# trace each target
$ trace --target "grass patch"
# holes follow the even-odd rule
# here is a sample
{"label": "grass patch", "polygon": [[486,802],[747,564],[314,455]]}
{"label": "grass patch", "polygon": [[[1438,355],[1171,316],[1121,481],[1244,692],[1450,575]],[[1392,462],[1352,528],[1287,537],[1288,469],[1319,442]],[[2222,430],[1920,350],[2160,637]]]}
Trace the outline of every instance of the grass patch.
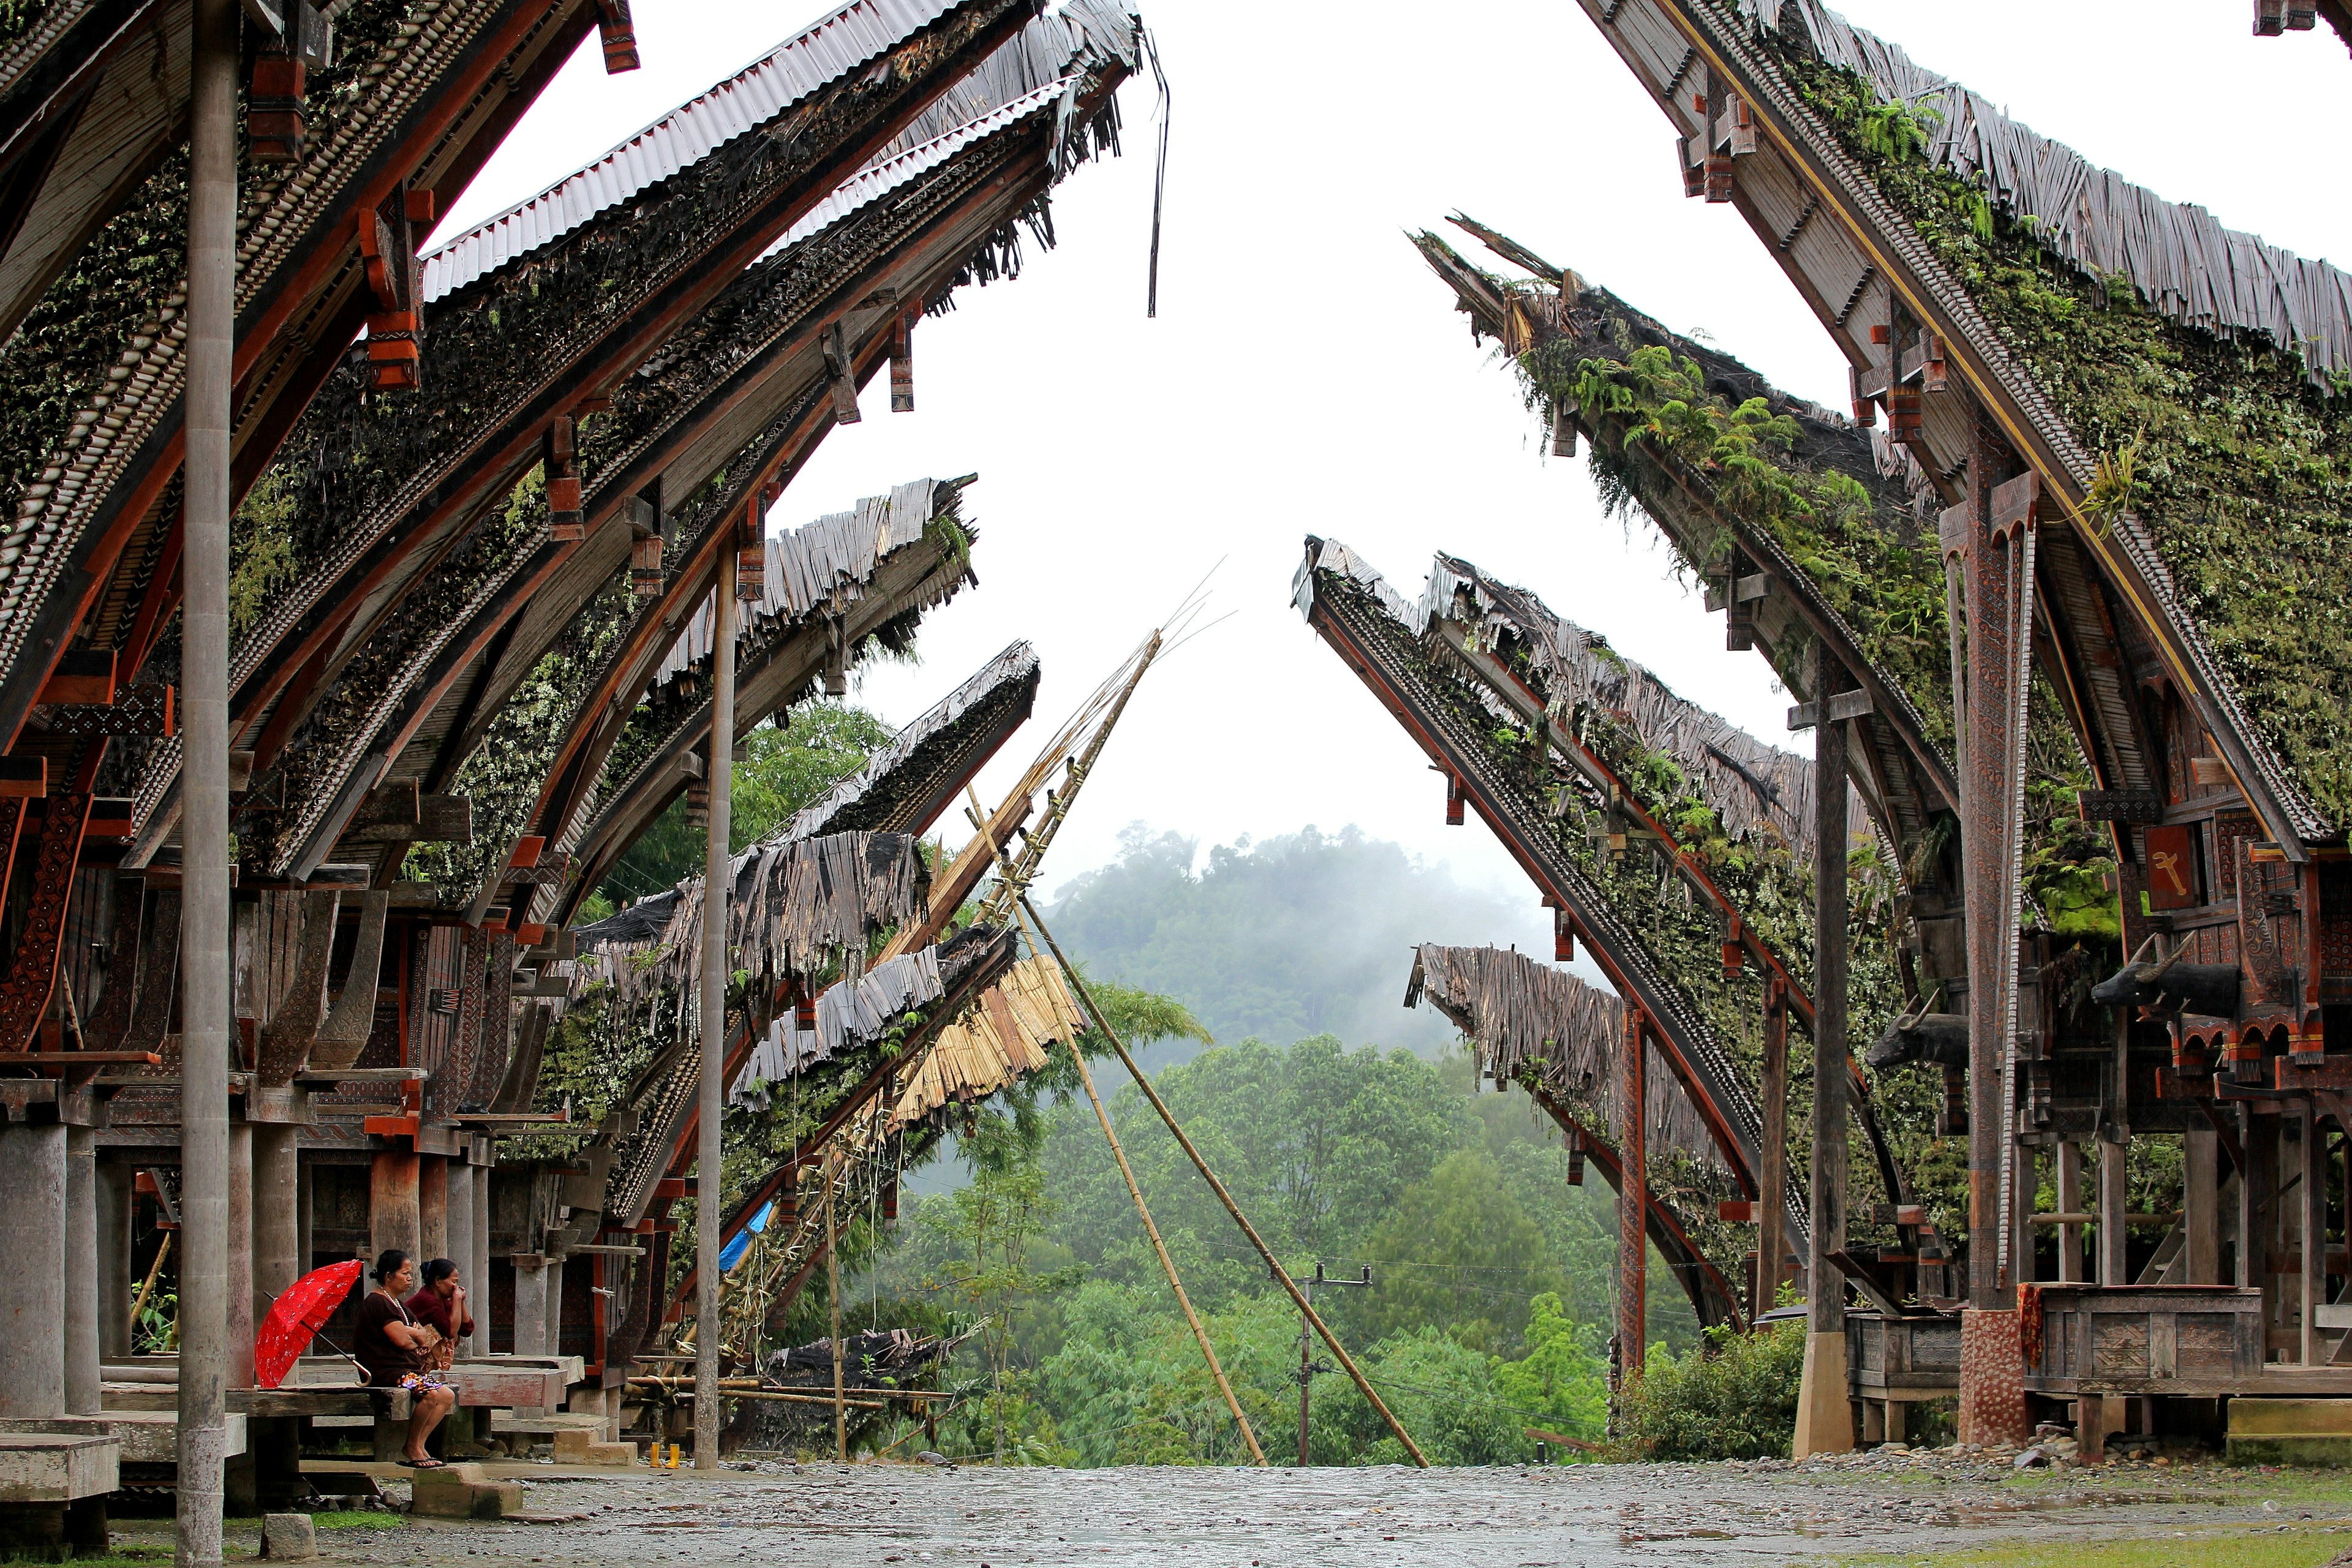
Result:
{"label": "grass patch", "polygon": [[402,1515],[383,1510],[346,1510],[317,1512],[311,1515],[314,1530],[396,1530],[404,1528],[405,1521]]}
{"label": "grass patch", "polygon": [[2344,1530],[2212,1527],[2172,1531],[2134,1539],[2098,1541],[2007,1542],[1938,1552],[1903,1552],[1817,1560],[1818,1568],[1835,1563],[1839,1568],[2207,1568],[2225,1559],[2230,1568],[2320,1568],[2335,1560],[2347,1542]]}

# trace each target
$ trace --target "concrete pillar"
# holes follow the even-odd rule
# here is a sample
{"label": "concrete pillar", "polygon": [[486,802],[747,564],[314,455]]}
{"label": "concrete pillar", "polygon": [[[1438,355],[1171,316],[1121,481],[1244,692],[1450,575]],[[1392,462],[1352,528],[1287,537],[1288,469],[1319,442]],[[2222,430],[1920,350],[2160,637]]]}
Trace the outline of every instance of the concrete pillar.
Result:
{"label": "concrete pillar", "polygon": [[245,1390],[252,1387],[256,1328],[263,1309],[257,1310],[255,1290],[253,1211],[253,1125],[238,1120],[230,1125],[227,1169],[227,1247],[226,1258],[226,1387]]}
{"label": "concrete pillar", "polygon": [[544,1300],[544,1354],[551,1356],[562,1354],[562,1322],[564,1259],[551,1260],[546,1270],[546,1284]]}
{"label": "concrete pillar", "polygon": [[88,1127],[67,1129],[67,1174],[64,1243],[65,1293],[64,1338],[66,1410],[72,1415],[95,1415],[100,1411],[100,1289],[98,1203],[94,1132]]}
{"label": "concrete pillar", "polygon": [[68,1309],[65,1246],[68,1202],[68,1139],[64,1126],[12,1123],[0,1114],[0,1418],[52,1419],[66,1413],[66,1363],[64,1321]]}
{"label": "concrete pillar", "polygon": [[253,1261],[257,1314],[261,1312],[307,1271],[302,1238],[298,1127],[289,1124],[277,1123],[253,1126]]}
{"label": "concrete pillar", "polygon": [[418,1262],[420,1268],[425,1261],[450,1256],[450,1198],[448,1187],[449,1161],[444,1155],[424,1154],[418,1156]]}
{"label": "concrete pillar", "polygon": [[[725,1048],[725,991],[729,969],[727,940],[730,899],[729,847],[731,826],[731,766],[736,677],[736,556],[723,543],[714,587],[713,663],[714,688],[709,743],[709,813],[698,1016],[701,1061],[697,1169],[702,1195],[697,1203],[697,1332],[694,1468],[715,1472],[719,1464],[719,1296],[722,1218],[719,1201]],[[753,531],[764,531],[764,518],[756,505],[749,521]]]}
{"label": "concrete pillar", "polygon": [[181,838],[184,873],[179,991],[182,1005],[181,1141],[184,1176],[179,1290],[180,1350],[176,1434],[176,1560],[183,1568],[209,1568],[221,1563],[226,1435],[225,1406],[230,1349],[228,1087],[231,970],[227,690],[229,541],[239,13],[236,0],[193,0],[185,377],[184,413]]}
{"label": "concrete pillar", "polygon": [[419,1185],[420,1182],[419,1156],[412,1149],[383,1148],[375,1151],[371,1166],[370,1263],[385,1249],[397,1248],[419,1258],[422,1242]]}
{"label": "concrete pillar", "polygon": [[469,1164],[463,1167],[473,1194],[471,1207],[474,1217],[468,1254],[465,1266],[470,1299],[474,1303],[475,1335],[464,1349],[471,1356],[488,1356],[491,1352],[489,1310],[490,1289],[490,1166]]}
{"label": "concrete pillar", "polygon": [[314,1211],[315,1169],[299,1161],[298,1138],[296,1173],[297,1255],[299,1274],[307,1274],[315,1267]]}
{"label": "concrete pillar", "polygon": [[2219,1138],[2214,1129],[2194,1127],[2186,1133],[2184,1187],[2184,1244],[2187,1284],[2220,1284],[2220,1223]]}
{"label": "concrete pillar", "polygon": [[105,1161],[96,1165],[99,1320],[99,1343],[102,1361],[128,1358],[132,1348],[128,1315],[138,1286],[132,1276],[133,1168],[122,1161]]}
{"label": "concrete pillar", "polygon": [[460,1285],[469,1290],[475,1282],[467,1270],[472,1248],[471,1237],[473,1186],[461,1157],[443,1160],[446,1237],[444,1250],[435,1256],[447,1257],[457,1268]]}
{"label": "concrete pillar", "polygon": [[551,1268],[546,1258],[534,1255],[518,1255],[514,1261],[515,1271],[513,1353],[520,1356],[541,1356],[553,1353],[548,1342],[550,1321],[548,1302]]}

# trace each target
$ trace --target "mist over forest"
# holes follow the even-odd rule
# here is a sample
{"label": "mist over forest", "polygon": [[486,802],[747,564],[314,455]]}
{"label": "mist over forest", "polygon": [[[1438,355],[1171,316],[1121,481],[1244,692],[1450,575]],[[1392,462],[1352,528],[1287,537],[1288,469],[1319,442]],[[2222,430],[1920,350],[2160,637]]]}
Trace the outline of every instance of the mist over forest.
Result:
{"label": "mist over forest", "polygon": [[[1433,867],[1351,826],[1328,835],[1311,826],[1293,834],[1199,849],[1199,840],[1136,823],[1122,833],[1120,858],[1065,883],[1049,914],[1056,936],[1090,973],[1178,999],[1223,1045],[1255,1037],[1279,1045],[1325,1032],[1352,1045],[1402,1046],[1433,1058],[1454,1039],[1454,1029],[1433,1010],[1401,1006],[1415,944],[1511,945],[1541,954],[1550,942],[1548,923],[1531,888],[1522,899],[1456,882],[1444,862]],[[1145,1058],[1150,1068],[1188,1059],[1202,1048],[1196,1041],[1167,1041]]]}

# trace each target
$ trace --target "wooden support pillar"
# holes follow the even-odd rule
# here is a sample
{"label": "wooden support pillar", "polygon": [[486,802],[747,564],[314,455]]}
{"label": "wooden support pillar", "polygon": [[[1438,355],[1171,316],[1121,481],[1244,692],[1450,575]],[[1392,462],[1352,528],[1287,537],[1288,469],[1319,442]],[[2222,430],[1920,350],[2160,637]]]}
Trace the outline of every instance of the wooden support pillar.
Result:
{"label": "wooden support pillar", "polygon": [[1776,973],[1767,980],[1762,1037],[1762,1120],[1760,1190],[1757,1208],[1759,1222],[1759,1263],[1751,1318],[1770,1310],[1777,1302],[1780,1282],[1786,1277],[1788,1157],[1788,1013],[1786,987]]}
{"label": "wooden support pillar", "polygon": [[2017,1039],[2018,915],[2027,693],[2030,680],[2038,479],[2021,467],[1997,428],[1979,418],[1961,479],[1962,500],[1939,516],[1939,541],[1946,563],[1958,562],[1966,623],[1949,627],[1955,668],[1965,676],[1965,719],[1958,740],[1960,816],[1968,950],[1969,1164],[1969,1291],[1962,1326],[1958,1436],[1968,1442],[2022,1441],[2031,1432],[2024,1401],[2021,1326],[2014,1288],[2013,1205],[2004,1201],[2017,1174],[2012,1068]]}
{"label": "wooden support pillar", "polygon": [[132,1276],[132,1229],[135,1208],[132,1165],[122,1160],[110,1160],[97,1163],[97,1211],[99,1345],[101,1361],[125,1359],[132,1352],[129,1316],[136,1288]]}
{"label": "wooden support pillar", "polygon": [[2281,1325],[2279,1280],[2270,1268],[2277,1247],[2278,1215],[2281,1206],[2282,1165],[2279,1116],[2251,1114],[2251,1107],[2244,1119],[2242,1139],[2245,1163],[2244,1179],[2240,1207],[2239,1287],[2262,1291],[2264,1334],[2263,1359],[2265,1365],[2274,1358],[2270,1337]]}
{"label": "wooden support pillar", "polygon": [[1855,1446],[1847,1372],[1843,1277],[1833,1258],[1845,1247],[1848,1149],[1847,933],[1848,897],[1847,722],[1832,718],[1832,699],[1849,684],[1845,670],[1817,643],[1812,693],[1815,709],[1815,963],[1810,1246],[1808,1266],[1808,1330],[1793,1447],[1794,1458],[1850,1450]]}
{"label": "wooden support pillar", "polygon": [[2116,1288],[2130,1285],[2126,1258],[2128,1196],[2126,1174],[2126,1144],[2102,1140],[2098,1146],[2098,1282],[2102,1287]]}
{"label": "wooden support pillar", "polygon": [[2038,1146],[2021,1143],[2014,1149],[2011,1215],[2011,1253],[2013,1280],[2022,1284],[2037,1279],[2035,1228],[2032,1222],[2040,1179],[2041,1151]]}
{"label": "wooden support pillar", "polygon": [[2305,1367],[2319,1364],[2325,1360],[2320,1349],[2315,1308],[2326,1300],[2326,1289],[2327,1164],[2325,1155],[2325,1135],[2308,1098],[2296,1110],[2300,1136],[2300,1182],[2298,1189],[2300,1274],[2297,1307],[2298,1359]]}
{"label": "wooden support pillar", "polygon": [[370,1265],[384,1250],[396,1247],[414,1256],[421,1249],[420,1181],[419,1155],[411,1148],[383,1148],[374,1152],[371,1168],[370,1220]]}
{"label": "wooden support pillar", "polygon": [[2124,1402],[2094,1394],[2078,1395],[2076,1436],[2078,1446],[2077,1461],[2085,1464],[2095,1464],[2104,1460],[2105,1438],[2116,1428],[2116,1417],[2120,1415]]}
{"label": "wooden support pillar", "polygon": [[1622,1383],[1629,1386],[1639,1378],[1645,1355],[1647,1210],[1645,1127],[1645,1033],[1643,1015],[1638,1006],[1629,1004],[1624,1012],[1624,1035],[1621,1050],[1620,1134],[1623,1173],[1620,1183],[1617,1312],[1617,1331]]}
{"label": "wooden support pillar", "polygon": [[440,1154],[418,1155],[418,1259],[420,1269],[424,1261],[449,1257],[451,1233],[448,1160]]}
{"label": "wooden support pillar", "polygon": [[911,350],[911,331],[913,323],[919,312],[909,310],[901,312],[893,324],[890,353],[891,412],[911,412],[914,408],[914,388]]}
{"label": "wooden support pillar", "polygon": [[[2059,1213],[2083,1214],[2083,1151],[2078,1142],[2062,1141],[2056,1147],[2055,1201]],[[2078,1223],[2065,1223],[2058,1226],[2059,1237],[2057,1279],[2062,1282],[2077,1283],[2085,1281],[2084,1253],[2084,1226]]]}

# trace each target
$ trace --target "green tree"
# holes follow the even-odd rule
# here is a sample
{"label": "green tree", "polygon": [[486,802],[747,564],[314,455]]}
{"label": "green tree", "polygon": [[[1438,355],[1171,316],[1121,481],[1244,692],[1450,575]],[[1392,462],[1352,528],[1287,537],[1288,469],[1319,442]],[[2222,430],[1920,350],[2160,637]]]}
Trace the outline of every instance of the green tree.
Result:
{"label": "green tree", "polygon": [[[782,826],[791,816],[857,771],[893,737],[893,731],[871,711],[836,701],[812,699],[791,710],[784,728],[758,727],[746,738],[747,760],[731,764],[730,853],[737,853]],[[682,795],[618,858],[597,895],[604,913],[623,901],[661,892],[704,870],[708,835],[688,823]]]}
{"label": "green tree", "polygon": [[1547,1429],[1593,1441],[1604,1433],[1607,1411],[1607,1373],[1602,1333],[1593,1323],[1570,1318],[1558,1293],[1547,1292],[1533,1299],[1526,1337],[1528,1354],[1517,1361],[1496,1363],[1493,1384],[1498,1395]]}
{"label": "green tree", "polygon": [[[1007,1381],[1017,1315],[1037,1296],[1074,1285],[1083,1271],[1072,1268],[1042,1270],[1033,1268],[1030,1253],[1056,1205],[1047,1194],[1036,1142],[1010,1122],[984,1123],[964,1142],[975,1166],[975,1181],[950,1195],[944,1204],[925,1205],[920,1217],[953,1246],[947,1270],[954,1292],[973,1309],[989,1314],[980,1337],[989,1366],[994,1457],[1001,1462],[1005,1457],[1008,1424]],[[1024,1436],[1022,1421],[1016,1412],[1010,1424],[1017,1449]]]}
{"label": "green tree", "polygon": [[1427,1177],[1399,1194],[1363,1246],[1379,1282],[1355,1317],[1370,1332],[1381,1336],[1415,1326],[1445,1324],[1463,1343],[1488,1354],[1519,1343],[1528,1327],[1530,1298],[1542,1291],[1558,1307],[1560,1272],[1539,1227],[1525,1214],[1495,1160],[1483,1148],[1465,1147],[1448,1154]]}

